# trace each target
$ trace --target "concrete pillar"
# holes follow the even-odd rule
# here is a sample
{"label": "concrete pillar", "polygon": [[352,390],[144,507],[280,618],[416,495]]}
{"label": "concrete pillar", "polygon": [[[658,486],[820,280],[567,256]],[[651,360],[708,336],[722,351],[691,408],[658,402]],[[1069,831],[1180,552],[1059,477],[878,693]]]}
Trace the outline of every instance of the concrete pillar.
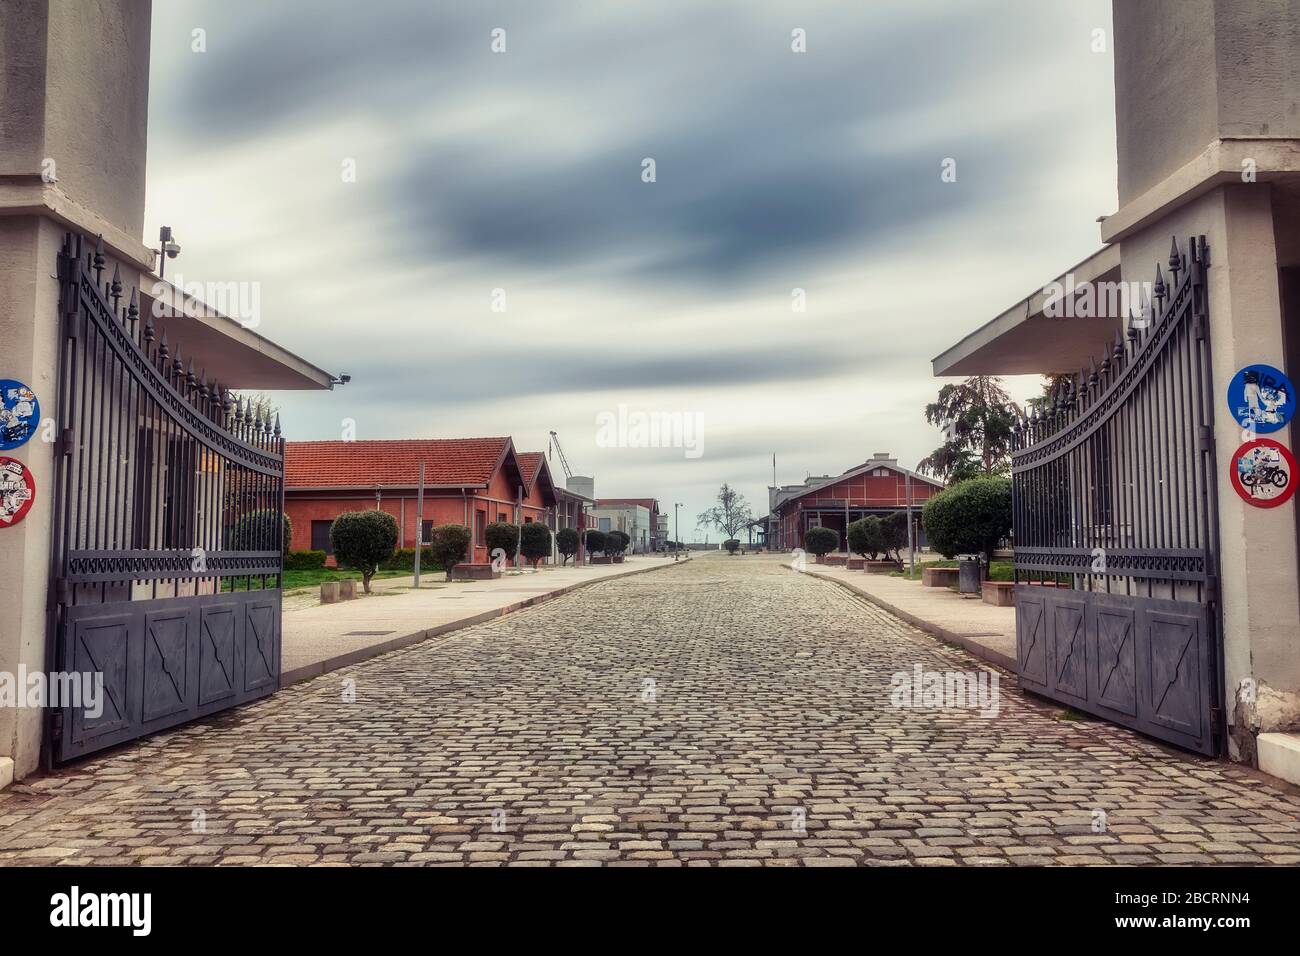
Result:
{"label": "concrete pillar", "polygon": [[[56,415],[58,328],[57,256],[66,230],[90,237],[103,234],[110,263],[121,263],[125,283],[153,264],[150,250],[142,244],[150,18],[150,0],[103,0],[92,5],[72,0],[6,0],[0,24],[0,248],[0,377],[22,380],[36,391],[44,420]],[[53,494],[53,445],[43,437],[57,435],[61,422],[52,424],[10,455],[24,463],[36,479],[36,498],[24,521],[0,532],[0,673],[44,671],[46,664],[47,598],[50,586],[50,541]],[[0,777],[23,777],[38,766],[43,719],[40,709],[0,707]]]}

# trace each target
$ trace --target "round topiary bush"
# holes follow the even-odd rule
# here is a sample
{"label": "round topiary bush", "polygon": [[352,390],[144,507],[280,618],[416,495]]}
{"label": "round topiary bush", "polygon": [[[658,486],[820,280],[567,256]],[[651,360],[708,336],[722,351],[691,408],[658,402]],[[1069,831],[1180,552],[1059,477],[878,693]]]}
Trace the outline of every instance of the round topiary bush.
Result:
{"label": "round topiary bush", "polygon": [[613,555],[620,555],[624,553],[631,541],[631,536],[620,530],[612,530],[606,534],[606,540],[605,553]]}
{"label": "round topiary bush", "polygon": [[922,511],[922,521],[931,546],[947,559],[962,554],[983,554],[990,560],[998,542],[1010,534],[1012,519],[1012,503],[1011,480],[1001,477],[981,477],[964,481],[939,493],[928,500]]}
{"label": "round topiary bush", "polygon": [[359,571],[362,575],[363,589],[368,594],[371,590],[371,580],[381,564],[389,560],[395,552],[398,538],[397,520],[391,515],[375,510],[344,513],[334,520],[330,529],[331,547],[339,566]]}
{"label": "round topiary bush", "polygon": [[464,525],[454,524],[439,525],[432,529],[430,549],[434,561],[445,570],[447,582],[451,580],[453,568],[458,564],[464,563],[469,551],[472,539],[470,529]]}
{"label": "round topiary bush", "polygon": [[885,548],[885,537],[881,521],[878,516],[870,515],[849,524],[847,531],[848,544],[851,552],[874,561]]}
{"label": "round topiary bush", "polygon": [[599,553],[607,553],[608,544],[607,535],[603,532],[596,529],[590,529],[586,531],[585,542],[585,549],[588,554]]}
{"label": "round topiary bush", "polygon": [[819,557],[838,549],[840,541],[838,532],[831,528],[817,527],[809,529],[804,536],[804,546],[805,550]]}
{"label": "round topiary bush", "polygon": [[734,555],[739,548],[740,544],[739,539],[728,539],[723,542],[723,546],[730,555]]}
{"label": "round topiary bush", "polygon": [[908,545],[908,516],[906,512],[899,511],[881,520],[881,527],[883,542],[883,549],[886,555],[892,553],[895,560],[901,560],[901,550]]}
{"label": "round topiary bush", "polygon": [[549,528],[544,524],[538,522],[524,523],[521,529],[521,554],[536,568],[539,562],[551,554],[552,538]]}
{"label": "round topiary bush", "polygon": [[567,560],[577,552],[579,543],[579,534],[574,528],[564,528],[556,533],[556,546],[562,557],[562,564],[567,564]]}
{"label": "round topiary bush", "polygon": [[509,522],[494,522],[487,525],[485,532],[485,541],[490,556],[495,551],[499,549],[504,551],[508,561],[513,561],[518,549],[520,530],[519,525]]}
{"label": "round topiary bush", "polygon": [[[228,538],[230,550],[243,551],[275,551],[277,546],[276,533],[281,530],[283,535],[280,545],[283,554],[288,555],[292,534],[292,524],[288,515],[275,509],[262,509],[247,513],[237,520],[230,530]],[[282,529],[276,528],[277,521],[282,522]]]}

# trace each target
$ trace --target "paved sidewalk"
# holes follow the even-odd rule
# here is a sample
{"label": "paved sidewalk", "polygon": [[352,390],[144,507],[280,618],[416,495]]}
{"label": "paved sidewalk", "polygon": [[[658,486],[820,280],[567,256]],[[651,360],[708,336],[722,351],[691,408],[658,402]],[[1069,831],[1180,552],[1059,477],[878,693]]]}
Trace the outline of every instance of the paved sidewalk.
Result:
{"label": "paved sidewalk", "polygon": [[329,605],[290,606],[284,611],[281,671],[282,687],[410,644],[488,620],[555,597],[584,585],[685,562],[657,555],[630,555],[622,564],[555,567],[519,573],[504,573],[500,579],[446,583],[443,572],[422,573],[420,590],[413,590],[413,576],[372,581],[372,595],[358,594],[357,599]]}
{"label": "paved sidewalk", "polygon": [[[806,566],[806,573],[844,586],[927,633],[961,646],[975,655],[1012,671],[1016,671],[1015,648],[1015,613],[1013,607],[998,607],[985,603],[979,596],[963,597],[946,588],[926,587],[919,581],[817,564],[809,562]],[[790,555],[781,555],[783,563],[789,565]]]}

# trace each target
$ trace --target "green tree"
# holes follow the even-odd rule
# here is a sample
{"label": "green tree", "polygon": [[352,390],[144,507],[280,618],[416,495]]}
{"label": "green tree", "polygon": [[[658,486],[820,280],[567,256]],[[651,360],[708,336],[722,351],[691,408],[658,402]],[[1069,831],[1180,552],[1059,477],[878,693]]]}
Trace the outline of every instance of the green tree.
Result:
{"label": "green tree", "polygon": [[590,529],[586,531],[585,542],[585,546],[587,554],[599,553],[606,554],[608,549],[607,535],[597,529]]}
{"label": "green tree", "polygon": [[926,422],[945,428],[946,442],[919,463],[919,469],[948,481],[963,480],[977,474],[990,475],[1009,473],[1012,429],[1020,415],[1002,386],[1001,380],[992,376],[974,376],[962,382],[943,385],[936,400],[925,407]]}
{"label": "green tree", "polygon": [[389,560],[395,552],[398,538],[398,527],[396,519],[386,512],[375,510],[342,513],[331,524],[329,536],[333,553],[339,565],[361,572],[364,592],[371,593],[371,580],[381,564]]}
{"label": "green tree", "polygon": [[998,542],[1010,533],[1012,521],[1012,495],[1010,479],[996,476],[971,479],[946,489],[930,498],[923,507],[922,520],[931,545],[948,559],[961,554],[984,554],[990,561]]}
{"label": "green tree", "polygon": [[807,529],[804,536],[804,547],[806,551],[818,556],[822,556],[839,548],[840,538],[838,532],[831,528],[821,527]]}
{"label": "green tree", "polygon": [[881,519],[874,515],[869,515],[850,524],[847,531],[849,549],[854,553],[871,560],[876,560],[879,554],[885,550],[885,539]]}
{"label": "green tree", "polygon": [[446,571],[446,581],[451,581],[453,568],[457,565],[464,562],[468,554],[472,539],[470,529],[464,525],[454,524],[444,524],[432,529],[430,550],[436,563]]}
{"label": "green tree", "polygon": [[883,549],[887,554],[892,552],[894,560],[901,560],[901,549],[908,545],[908,516],[906,512],[898,511],[881,520],[881,526],[883,538]]}
{"label": "green tree", "polygon": [[552,540],[550,530],[545,524],[538,522],[524,523],[520,530],[520,549],[523,556],[536,568],[539,562],[550,555]]}
{"label": "green tree", "polygon": [[494,522],[487,525],[485,532],[485,542],[490,556],[497,549],[503,550],[508,561],[513,561],[519,547],[520,527],[512,522]]}
{"label": "green tree", "polygon": [[613,555],[620,555],[624,553],[631,541],[630,536],[623,531],[615,529],[606,534],[606,538],[605,553]]}
{"label": "green tree", "polygon": [[727,550],[728,554],[734,556],[739,548],[740,543],[738,539],[732,538],[723,541],[723,547]]}
{"label": "green tree", "polygon": [[[276,550],[276,531],[282,532],[282,553],[288,555],[292,534],[292,524],[288,515],[275,509],[260,509],[248,513],[239,518],[231,528],[228,536],[229,550],[245,551]],[[277,529],[277,519],[281,524],[281,528]]]}
{"label": "green tree", "polygon": [[743,494],[724,483],[719,489],[715,505],[700,513],[697,518],[697,526],[717,529],[727,538],[738,538],[739,534],[753,518],[751,508]]}
{"label": "green tree", "polygon": [[567,564],[567,560],[577,552],[579,543],[579,536],[577,530],[570,528],[563,528],[556,533],[556,546],[562,557],[562,564]]}

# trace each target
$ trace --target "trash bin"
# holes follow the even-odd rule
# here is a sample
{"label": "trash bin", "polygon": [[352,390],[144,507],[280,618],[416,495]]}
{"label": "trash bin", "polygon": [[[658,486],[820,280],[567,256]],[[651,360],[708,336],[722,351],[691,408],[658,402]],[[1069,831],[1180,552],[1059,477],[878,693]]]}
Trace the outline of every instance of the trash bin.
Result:
{"label": "trash bin", "polygon": [[965,557],[958,562],[959,577],[958,584],[958,592],[962,594],[979,594],[981,590],[981,567],[979,558]]}

